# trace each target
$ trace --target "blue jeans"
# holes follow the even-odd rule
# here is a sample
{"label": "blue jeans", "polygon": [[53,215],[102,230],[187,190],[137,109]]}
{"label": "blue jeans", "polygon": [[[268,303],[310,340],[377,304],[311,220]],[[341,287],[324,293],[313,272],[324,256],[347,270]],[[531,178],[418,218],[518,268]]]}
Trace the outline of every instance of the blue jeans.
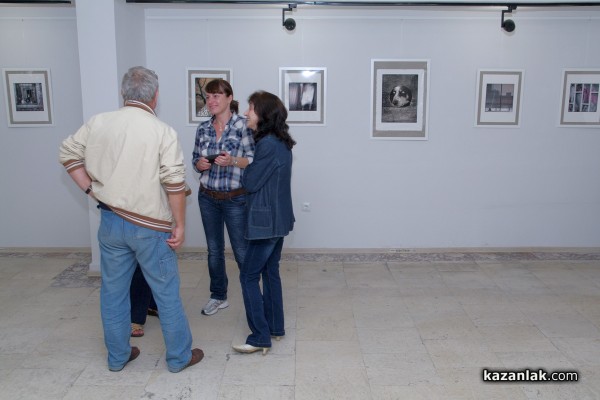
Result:
{"label": "blue jeans", "polygon": [[227,300],[228,277],[226,273],[225,258],[224,253],[225,249],[224,226],[226,226],[234,256],[239,269],[244,259],[247,245],[247,241],[244,237],[245,225],[245,213],[246,195],[237,196],[227,200],[216,200],[199,190],[198,199],[202,221],[206,238],[208,251],[208,265],[210,281],[211,298],[218,300]]}
{"label": "blue jeans", "polygon": [[180,280],[176,253],[165,243],[171,234],[138,226],[128,222],[112,212],[102,209],[98,238],[101,256],[101,287],[100,302],[105,344],[108,351],[108,366],[110,370],[120,370],[127,362],[131,354],[130,337],[130,284],[138,262],[154,295],[157,305],[160,310],[160,321],[166,348],[166,360],[169,371],[177,372],[184,368],[191,359],[192,336],[179,293]]}
{"label": "blue jeans", "polygon": [[[252,333],[248,337],[245,343],[257,347],[271,347],[271,336],[285,336],[281,277],[279,273],[279,263],[284,240],[283,236],[269,239],[255,240],[250,240],[248,246],[245,259],[241,269],[240,280],[248,325]],[[258,283],[262,275],[262,294]]]}

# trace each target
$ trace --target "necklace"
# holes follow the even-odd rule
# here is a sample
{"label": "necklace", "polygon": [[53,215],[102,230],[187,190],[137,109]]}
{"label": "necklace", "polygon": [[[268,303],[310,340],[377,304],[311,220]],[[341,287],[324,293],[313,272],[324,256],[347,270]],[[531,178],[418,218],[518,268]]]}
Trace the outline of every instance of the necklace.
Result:
{"label": "necklace", "polygon": [[217,131],[221,131],[221,133],[224,129],[224,124],[223,124],[215,118],[215,122],[214,124]]}
{"label": "necklace", "polygon": [[[223,114],[215,115],[214,116],[213,124],[214,126],[216,131],[221,133],[224,132],[225,127],[230,118],[231,118],[231,113],[227,114]],[[219,116],[224,117],[226,122],[227,123],[222,123],[219,119]]]}

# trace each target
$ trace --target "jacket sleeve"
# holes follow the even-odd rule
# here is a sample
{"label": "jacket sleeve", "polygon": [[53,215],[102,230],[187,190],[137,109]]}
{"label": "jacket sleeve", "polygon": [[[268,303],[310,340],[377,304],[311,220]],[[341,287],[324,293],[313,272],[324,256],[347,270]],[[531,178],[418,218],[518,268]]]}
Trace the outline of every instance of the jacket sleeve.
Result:
{"label": "jacket sleeve", "polygon": [[159,178],[162,185],[169,194],[174,194],[187,191],[187,186],[185,180],[185,169],[182,151],[175,131],[170,129],[170,132],[164,137],[160,152],[160,167]]}
{"label": "jacket sleeve", "polygon": [[256,146],[256,148],[252,162],[245,170],[242,180],[243,187],[250,193],[257,192],[269,179],[277,167],[277,160],[275,156],[275,148],[274,143],[266,138],[263,138]]}
{"label": "jacket sleeve", "polygon": [[84,124],[76,133],[68,137],[64,140],[59,148],[59,162],[66,168],[67,172],[70,172],[77,169],[85,167],[85,152],[88,135],[89,133],[88,124]]}

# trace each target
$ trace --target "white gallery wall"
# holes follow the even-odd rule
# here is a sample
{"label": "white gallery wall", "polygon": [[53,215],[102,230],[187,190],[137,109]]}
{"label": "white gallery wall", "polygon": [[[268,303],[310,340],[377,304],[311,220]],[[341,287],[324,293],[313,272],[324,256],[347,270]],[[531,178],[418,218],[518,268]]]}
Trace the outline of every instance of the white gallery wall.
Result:
{"label": "white gallery wall", "polygon": [[[297,225],[285,244],[289,248],[589,247],[600,246],[600,128],[558,127],[563,68],[600,68],[597,40],[600,35],[600,8],[519,9],[510,17],[518,24],[511,35],[500,30],[500,8],[429,8],[300,7],[286,16],[296,19],[297,30],[288,33],[281,25],[281,6],[215,5],[134,5],[118,0],[117,13],[134,9],[134,21],[131,33],[144,51],[147,66],[157,71],[161,80],[159,116],[177,129],[188,165],[188,183],[195,191],[188,200],[187,247],[206,247],[196,199],[198,176],[190,166],[196,127],[188,124],[186,69],[226,68],[233,70],[233,88],[244,112],[248,95],[259,89],[279,93],[279,67],[326,67],[326,124],[322,126],[291,126],[291,132],[298,143],[294,150],[293,195]],[[4,95],[0,99],[0,156],[2,184],[0,215],[0,247],[78,247],[91,245],[87,202],[56,161],[59,142],[82,123],[77,53],[75,13],[72,8],[44,8],[46,15],[27,18],[32,8],[0,8],[0,67],[43,67],[51,69],[56,125],[45,128],[7,128]],[[370,139],[371,59],[429,60],[428,141]],[[476,77],[479,69],[525,71],[519,128],[475,127]],[[40,31],[43,41],[31,36],[31,31]],[[120,65],[129,53],[120,49]],[[302,211],[302,203],[310,203],[310,212]]]}
{"label": "white gallery wall", "polygon": [[2,75],[0,106],[0,246],[20,247],[89,246],[90,236],[87,202],[59,165],[57,150],[64,136],[76,130],[82,123],[82,104],[75,9],[67,7],[12,7],[0,6],[0,68],[46,68],[50,70],[54,126],[45,127],[29,127],[9,128],[7,123],[6,84]]}

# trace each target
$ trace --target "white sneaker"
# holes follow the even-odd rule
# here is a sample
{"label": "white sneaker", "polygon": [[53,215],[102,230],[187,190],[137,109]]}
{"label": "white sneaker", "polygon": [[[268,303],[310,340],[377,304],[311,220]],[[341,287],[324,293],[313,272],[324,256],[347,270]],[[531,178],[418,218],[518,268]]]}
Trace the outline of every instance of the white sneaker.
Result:
{"label": "white sneaker", "polygon": [[229,305],[227,301],[228,300],[221,300],[213,299],[211,298],[202,310],[201,314],[208,315],[212,315],[216,313],[219,309],[223,309],[228,307]]}

